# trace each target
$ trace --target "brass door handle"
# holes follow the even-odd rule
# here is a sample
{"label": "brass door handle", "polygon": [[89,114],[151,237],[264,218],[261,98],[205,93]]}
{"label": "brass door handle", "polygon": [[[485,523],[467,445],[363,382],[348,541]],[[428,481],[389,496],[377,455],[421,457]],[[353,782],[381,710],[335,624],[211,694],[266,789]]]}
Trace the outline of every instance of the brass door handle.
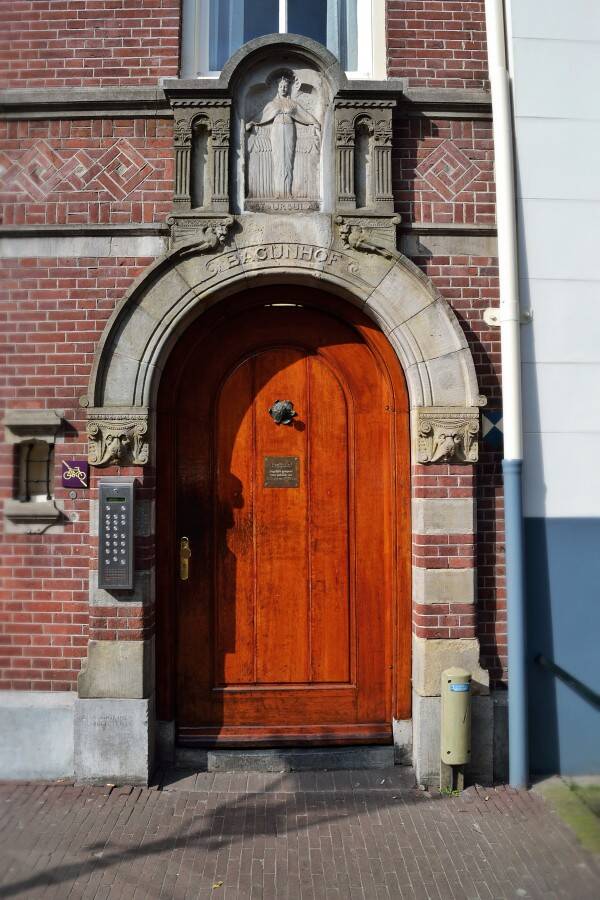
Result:
{"label": "brass door handle", "polygon": [[180,581],[187,581],[189,577],[189,561],[192,556],[188,537],[181,537],[180,542],[180,554],[179,558],[180,566]]}

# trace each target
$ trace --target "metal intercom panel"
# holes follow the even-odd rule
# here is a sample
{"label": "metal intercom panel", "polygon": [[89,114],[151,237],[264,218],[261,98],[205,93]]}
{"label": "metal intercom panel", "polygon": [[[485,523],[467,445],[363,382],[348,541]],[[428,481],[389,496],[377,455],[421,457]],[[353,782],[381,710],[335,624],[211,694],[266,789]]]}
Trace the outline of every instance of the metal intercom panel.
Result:
{"label": "metal intercom panel", "polygon": [[133,479],[120,479],[107,480],[101,479],[99,489],[99,588],[128,590],[133,588],[134,563],[134,486]]}

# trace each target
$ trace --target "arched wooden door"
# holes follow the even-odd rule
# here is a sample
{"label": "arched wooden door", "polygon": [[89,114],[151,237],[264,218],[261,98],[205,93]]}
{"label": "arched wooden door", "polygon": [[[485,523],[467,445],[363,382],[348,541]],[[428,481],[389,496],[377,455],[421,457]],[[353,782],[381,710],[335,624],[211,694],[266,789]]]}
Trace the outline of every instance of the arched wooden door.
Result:
{"label": "arched wooden door", "polygon": [[[405,383],[396,358],[382,334],[363,316],[330,296],[290,287],[258,290],[211,310],[191,328],[172,355],[161,385],[158,418],[161,441],[158,489],[159,636],[164,637],[159,655],[159,704],[177,721],[179,743],[208,745],[320,744],[391,741],[392,715],[410,715],[410,577],[408,416]],[[268,411],[277,400],[291,400],[296,414],[289,424],[278,424]],[[180,550],[184,537],[190,542],[189,578],[181,580]]]}

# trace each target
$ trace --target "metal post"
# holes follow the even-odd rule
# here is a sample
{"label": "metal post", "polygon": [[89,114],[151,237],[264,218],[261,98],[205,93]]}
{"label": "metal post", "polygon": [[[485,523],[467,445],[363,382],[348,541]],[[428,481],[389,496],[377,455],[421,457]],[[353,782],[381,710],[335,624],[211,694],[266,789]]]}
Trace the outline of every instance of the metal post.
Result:
{"label": "metal post", "polygon": [[526,629],[524,575],[524,545],[522,499],[522,460],[503,459],[504,484],[507,609],[508,669],[509,675],[508,699],[509,735],[509,782],[514,787],[527,787],[529,773],[528,756],[527,682],[526,661]]}

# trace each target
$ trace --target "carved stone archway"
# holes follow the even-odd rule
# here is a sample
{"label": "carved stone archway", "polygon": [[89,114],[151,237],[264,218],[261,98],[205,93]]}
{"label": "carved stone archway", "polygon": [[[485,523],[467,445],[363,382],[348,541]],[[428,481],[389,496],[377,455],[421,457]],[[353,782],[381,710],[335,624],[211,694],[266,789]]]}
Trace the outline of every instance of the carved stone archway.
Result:
{"label": "carved stone archway", "polygon": [[[321,286],[363,309],[385,331],[401,362],[408,383],[413,419],[414,461],[427,462],[438,460],[472,462],[477,460],[478,407],[485,402],[479,393],[472,356],[463,332],[451,308],[420,270],[399,252],[361,236],[360,226],[352,225],[353,236],[342,218],[316,214],[296,221],[263,214],[228,219],[228,237],[221,223],[206,221],[204,239],[180,245],[160,259],[138,279],[109,320],[97,350],[88,396],[89,414],[90,460],[97,465],[119,462],[144,464],[149,460],[150,417],[162,368],[172,346],[194,318],[224,297],[260,283],[303,283]],[[436,434],[436,426],[453,435],[444,451]],[[114,440],[115,431],[121,435],[120,444]]]}

